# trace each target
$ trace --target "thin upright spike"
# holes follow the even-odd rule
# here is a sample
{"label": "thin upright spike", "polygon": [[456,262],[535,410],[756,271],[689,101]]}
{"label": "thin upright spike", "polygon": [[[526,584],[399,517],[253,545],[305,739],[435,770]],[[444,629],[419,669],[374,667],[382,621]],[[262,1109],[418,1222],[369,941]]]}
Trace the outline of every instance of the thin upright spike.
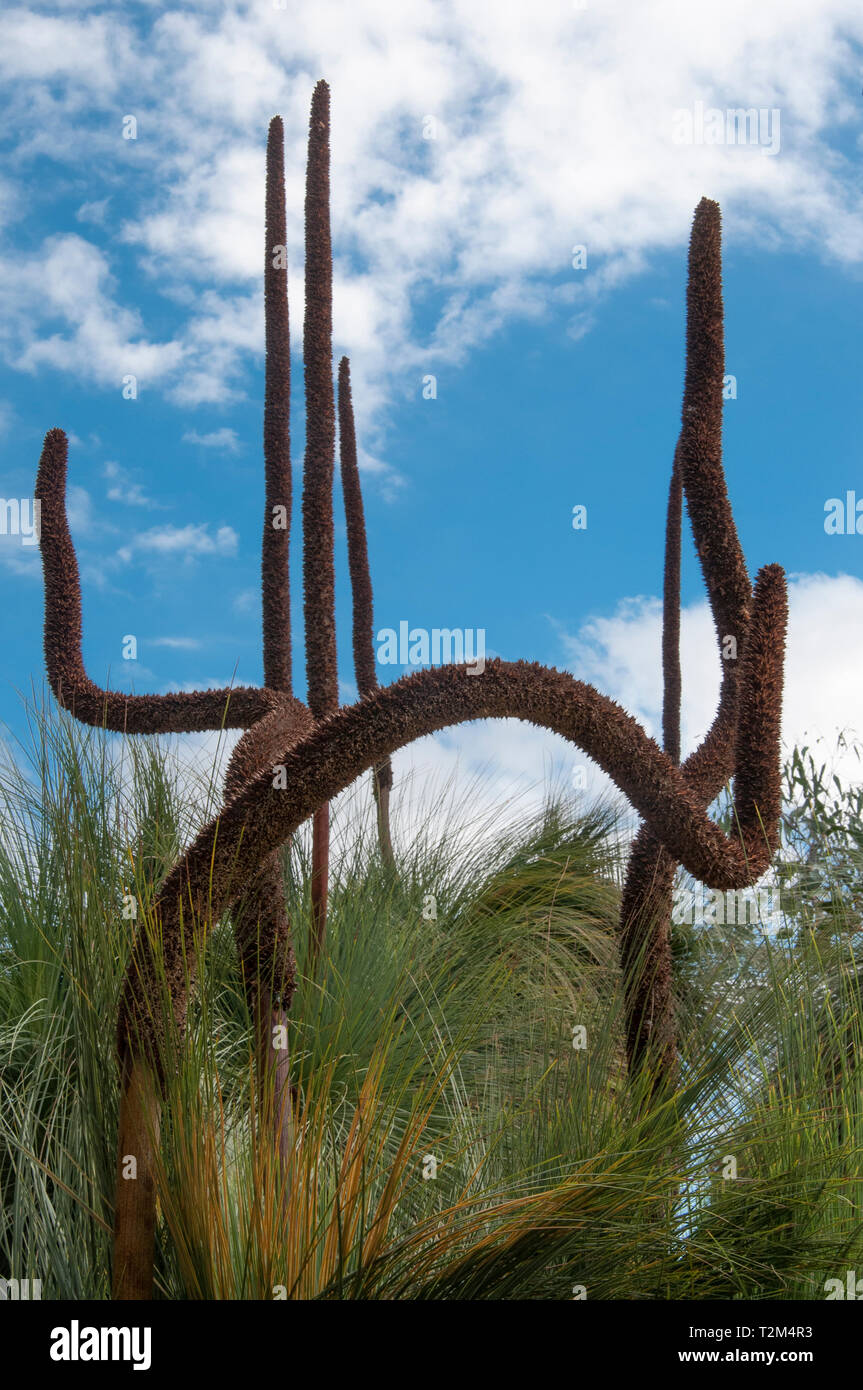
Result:
{"label": "thin upright spike", "polygon": [[[289,693],[292,685],[292,658],[289,563],[292,492],[290,441],[290,350],[283,124],[280,116],[274,116],[269,126],[266,168],[264,281],[266,370],[263,432],[266,490],[262,553],[264,679],[267,686]],[[250,880],[234,922],[236,944],[245,991],[256,1032],[260,1103],[274,1130],[277,1149],[286,1165],[292,1137],[288,1049],[273,1047],[273,1038],[286,1035],[287,1015],[296,983],[290,924],[286,911],[281,856],[277,851]],[[232,794],[235,779],[247,775],[260,748],[253,729],[239,742],[226,775],[225,798]]]}
{"label": "thin upright spike", "polygon": [[354,667],[358,690],[361,697],[373,692],[378,686],[374,654],[373,633],[373,595],[368,557],[362,493],[359,476],[349,360],[344,356],[339,363],[338,380],[338,400],[341,479],[345,510],[353,616],[353,647]]}
{"label": "thin upright spike", "polygon": [[663,606],[662,657],[663,669],[663,747],[674,764],[679,764],[681,749],[681,705],[682,683],[680,657],[682,484],[676,451],[669,489],[666,526]]}
{"label": "thin upright spike", "polygon": [[[306,439],[303,498],[303,559],[305,638],[308,705],[315,719],[322,721],[338,709],[338,685],[335,628],[334,538],[332,497],[335,441],[335,410],[332,370],[332,262],[329,195],[329,87],[320,80],[313,93],[310,119],[305,210],[305,298],[304,353],[306,408]],[[329,832],[329,805],[322,805],[313,816],[311,901],[312,917],[311,963],[320,956],[325,933],[328,883]]]}
{"label": "thin upright spike", "polygon": [[303,494],[303,560],[306,667],[309,709],[316,720],[324,719],[338,708],[338,687],[335,637],[333,511],[332,501],[335,442],[335,409],[332,370],[332,261],[329,202],[329,87],[320,80],[313,94],[310,120],[304,230],[306,234],[304,354],[306,404],[306,439]]}
{"label": "thin upright spike", "polygon": [[696,545],[720,644],[729,635],[742,639],[741,620],[748,612],[752,596],[728,494],[722,462],[722,428],[724,352],[720,209],[717,203],[702,197],[695,213],[690,241],[687,291],[686,368],[681,430],[678,449],[682,480]]}
{"label": "thin upright spike", "polygon": [[[339,363],[338,397],[341,481],[344,500],[352,596],[354,669],[360,697],[372,694],[378,687],[374,649],[373,595],[368,555],[363,502],[358,468],[355,423],[353,410],[349,360],[344,356]],[[391,867],[395,867],[389,816],[389,798],[392,785],[392,763],[388,756],[373,769],[372,777],[377,813],[379,840],[382,860]]]}
{"label": "thin upright spike", "polygon": [[289,564],[289,552],[292,496],[290,445],[290,354],[284,166],[284,135],[281,117],[275,116],[270,123],[267,148],[265,255],[264,283],[266,361],[263,435],[266,496],[262,548],[263,634],[264,684],[270,688],[290,692],[292,675]]}

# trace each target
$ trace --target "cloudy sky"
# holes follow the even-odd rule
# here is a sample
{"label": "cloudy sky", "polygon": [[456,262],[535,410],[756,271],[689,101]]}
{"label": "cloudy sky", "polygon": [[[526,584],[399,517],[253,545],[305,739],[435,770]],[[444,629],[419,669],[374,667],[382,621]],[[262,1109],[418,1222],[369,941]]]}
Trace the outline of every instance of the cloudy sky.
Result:
{"label": "cloudy sky", "polygon": [[[825,502],[863,488],[861,333],[863,270],[863,12],[857,0],[728,0],[720,7],[665,0],[399,0],[125,3],[48,0],[0,12],[0,494],[30,498],[42,434],[55,425],[71,434],[69,515],[84,577],[85,659],[93,679],[141,692],[261,681],[260,610],[263,186],[266,123],[276,111],[285,118],[297,504],[304,430],[301,384],[304,148],[311,91],[320,76],[332,86],[336,352],[352,359],[378,627],[484,628],[489,652],[567,667],[620,700],[656,733],[660,711],[659,630],[664,508],[683,380],[685,254],[693,209],[703,194],[721,202],[724,228],[727,365],[737,393],[725,406],[726,473],[749,568],[778,560],[792,577],[786,741],[863,727],[863,536],[825,533]],[[509,723],[448,733],[402,757],[401,765],[494,769],[496,791],[575,769],[584,759],[552,737]],[[2,672],[0,718],[20,729],[19,692],[41,678],[41,573],[37,549],[0,535]],[[690,746],[714,712],[719,673],[697,564],[687,537],[684,588],[684,721]],[[346,554],[336,488],[342,698],[354,698]],[[303,695],[299,516],[293,534],[297,693]],[[757,112],[744,138],[728,139],[727,111]],[[137,636],[138,661],[122,660],[125,635]],[[572,530],[573,506],[587,507],[587,529]],[[122,398],[128,376],[137,378],[137,400]]]}

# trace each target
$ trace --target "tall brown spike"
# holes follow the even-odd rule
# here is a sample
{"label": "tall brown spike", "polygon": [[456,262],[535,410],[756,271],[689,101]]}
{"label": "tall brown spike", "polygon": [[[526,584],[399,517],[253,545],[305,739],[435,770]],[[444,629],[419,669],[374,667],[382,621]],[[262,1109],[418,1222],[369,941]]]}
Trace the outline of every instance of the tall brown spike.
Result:
{"label": "tall brown spike", "polygon": [[721,647],[726,636],[740,637],[751,603],[750,585],[728,496],[722,462],[722,429],[724,354],[720,205],[703,197],[696,210],[690,241],[687,292],[686,368],[679,453],[683,485],[697,550]]}
{"label": "tall brown spike", "polygon": [[[329,152],[329,87],[320,80],[314,90],[310,118],[305,211],[306,238],[304,352],[306,408],[306,442],[303,497],[303,565],[306,665],[309,708],[316,720],[324,720],[338,709],[338,684],[335,622],[334,540],[332,495],[335,441],[335,411],[332,369],[332,258],[330,221]],[[322,949],[326,925],[329,856],[329,805],[317,808],[313,817],[311,901],[312,917],[311,959],[314,964]]]}
{"label": "tall brown spike", "polygon": [[306,239],[304,353],[306,407],[306,441],[303,495],[303,575],[308,704],[314,719],[322,720],[339,708],[335,633],[333,483],[335,444],[335,409],[332,370],[332,259],[329,202],[329,87],[321,80],[314,89],[310,119],[305,214]]}
{"label": "tall brown spike", "polygon": [[[673,472],[679,472],[720,647],[722,674],[719,709],[709,733],[681,767],[696,803],[705,810],[734,771],[739,680],[750,617],[751,595],[746,568],[728,496],[722,464],[722,415],[724,360],[720,209],[716,203],[703,198],[696,209],[690,242],[687,293],[686,369],[681,428]],[[620,949],[626,997],[627,1049],[631,1068],[638,1068],[650,1055],[659,1075],[672,1078],[677,1057],[672,985],[671,922],[675,861],[647,823],[636,836],[628,865],[621,906]],[[679,714],[673,713],[679,664],[670,653],[672,645],[679,650],[679,543],[675,541],[676,487],[672,477],[667,528],[663,650],[665,684],[664,737],[679,741]]]}
{"label": "tall brown spike", "polygon": [[[266,361],[263,435],[266,495],[262,545],[263,653],[265,684],[290,694],[292,663],[289,563],[292,488],[290,441],[290,348],[283,124],[280,116],[274,116],[269,126],[266,167],[264,284]],[[292,1139],[288,1050],[273,1047],[273,1037],[282,1039],[295,986],[295,965],[285,899],[280,852],[274,853],[250,881],[235,916],[234,928],[241,973],[255,1028],[260,1110],[274,1131],[276,1147],[286,1165]],[[238,782],[267,764],[267,751],[257,736],[258,725],[237,744],[226,775],[225,798],[234,794]]]}
{"label": "tall brown spike", "polygon": [[662,645],[663,671],[663,747],[673,763],[679,764],[681,748],[681,709],[682,681],[680,660],[682,483],[676,451],[669,490],[666,524]]}
{"label": "tall brown spike", "polygon": [[341,357],[338,373],[338,402],[341,479],[345,510],[353,615],[353,658],[358,690],[361,697],[373,692],[378,687],[373,640],[373,593],[368,559],[363,500],[359,476],[349,359]]}
{"label": "tall brown spike", "polygon": [[292,672],[289,561],[292,490],[290,446],[290,355],[284,166],[284,135],[281,117],[275,116],[270,123],[267,148],[265,265],[264,279],[266,356],[264,421],[263,430],[266,496],[262,546],[263,629],[264,684],[269,688],[290,692]]}
{"label": "tall brown spike", "polygon": [[[373,595],[368,555],[363,503],[357,458],[356,434],[352,399],[349,360],[344,356],[339,363],[338,398],[341,478],[345,510],[353,616],[353,657],[358,690],[361,697],[372,694],[378,687],[374,649]],[[373,769],[373,788],[376,802],[380,850],[383,861],[392,868],[395,862],[390,829],[389,800],[392,783],[392,763],[388,756]]]}

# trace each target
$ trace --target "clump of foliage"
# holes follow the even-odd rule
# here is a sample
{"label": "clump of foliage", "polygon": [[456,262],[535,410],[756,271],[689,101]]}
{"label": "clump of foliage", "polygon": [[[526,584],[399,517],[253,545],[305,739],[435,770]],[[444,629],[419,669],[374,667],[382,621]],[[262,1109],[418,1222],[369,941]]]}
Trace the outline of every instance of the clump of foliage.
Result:
{"label": "clump of foliage", "polygon": [[[680,1063],[676,1085],[664,1096],[627,1072],[625,992],[615,943],[625,851],[616,810],[559,800],[520,821],[475,827],[469,788],[463,804],[450,799],[393,878],[376,853],[376,822],[356,792],[336,803],[334,815],[361,823],[332,875],[327,954],[312,973],[310,865],[299,841],[282,851],[288,911],[297,927],[299,988],[292,1013],[293,1144],[286,1168],[263,1126],[250,1011],[228,915],[214,926],[166,1093],[167,1118],[153,1169],[156,1196],[155,1289],[162,1298],[571,1299],[823,1298],[826,1282],[863,1261],[860,1177],[863,1139],[858,918],[848,897],[826,933],[802,890],[776,935],[703,929],[686,965],[700,1002],[679,1008]],[[30,710],[32,736],[0,770],[0,1267],[42,1281],[44,1299],[110,1296],[117,1082],[108,1030],[134,925],[123,904],[156,888],[216,800],[211,777],[190,781],[164,744],[133,737],[106,739],[50,707]],[[800,759],[786,769],[799,783],[783,814],[821,824],[817,784],[800,785]],[[828,829],[824,860],[841,882],[847,867]],[[852,793],[843,803],[851,846],[861,831]],[[436,916],[423,915],[430,884],[435,887]]]}

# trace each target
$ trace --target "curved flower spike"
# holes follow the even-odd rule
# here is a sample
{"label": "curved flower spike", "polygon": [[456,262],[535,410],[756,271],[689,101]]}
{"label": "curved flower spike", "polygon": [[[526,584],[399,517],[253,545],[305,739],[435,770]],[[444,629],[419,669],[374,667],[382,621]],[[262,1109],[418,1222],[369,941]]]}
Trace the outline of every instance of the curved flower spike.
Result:
{"label": "curved flower spike", "polygon": [[245,687],[155,695],[132,696],[99,688],[86,674],[81,653],[82,627],[80,582],[76,556],[66,516],[67,437],[61,429],[52,429],[45,436],[34,493],[41,506],[41,548],[45,586],[44,644],[48,679],[59,703],[72,712],[80,721],[119,732],[149,734],[214,730],[222,728],[247,728],[278,706],[302,728],[305,709],[299,701],[285,702],[276,692],[263,688]]}

